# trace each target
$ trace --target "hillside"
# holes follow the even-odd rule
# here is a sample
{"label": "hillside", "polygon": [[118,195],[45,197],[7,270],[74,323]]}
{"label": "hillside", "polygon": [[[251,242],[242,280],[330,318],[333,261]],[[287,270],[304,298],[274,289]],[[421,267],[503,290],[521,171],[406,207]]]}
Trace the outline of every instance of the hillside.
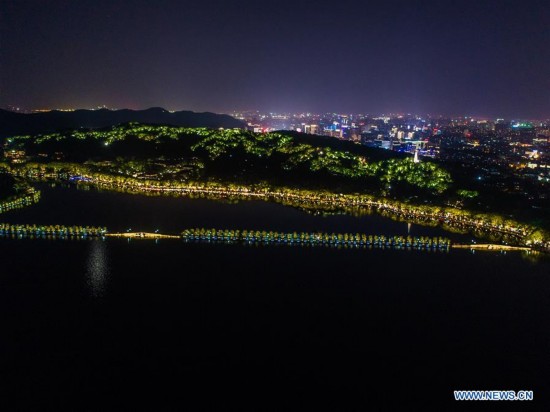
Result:
{"label": "hillside", "polygon": [[183,127],[234,128],[241,128],[246,127],[244,123],[228,115],[217,114],[208,112],[198,113],[187,111],[170,112],[162,108],[151,108],[137,111],[127,109],[119,110],[102,109],[98,110],[79,110],[68,112],[54,111],[28,114],[16,113],[0,109],[0,139],[14,135],[43,133],[80,128],[91,129],[102,128],[130,122],[167,125]]}
{"label": "hillside", "polygon": [[172,127],[131,123],[114,127],[94,130],[78,130],[31,136],[13,136],[9,138],[7,149],[25,150],[27,157],[46,162],[58,160],[81,163],[99,163],[110,172],[133,175],[154,176],[161,180],[195,177],[220,179],[250,183],[261,181],[269,181],[284,185],[291,184],[310,187],[329,187],[336,190],[377,190],[397,192],[408,195],[419,194],[418,190],[429,193],[440,193],[448,189],[452,179],[444,169],[431,162],[413,163],[412,158],[378,149],[367,148],[348,142],[339,142],[334,139],[283,132],[259,134],[243,130]]}

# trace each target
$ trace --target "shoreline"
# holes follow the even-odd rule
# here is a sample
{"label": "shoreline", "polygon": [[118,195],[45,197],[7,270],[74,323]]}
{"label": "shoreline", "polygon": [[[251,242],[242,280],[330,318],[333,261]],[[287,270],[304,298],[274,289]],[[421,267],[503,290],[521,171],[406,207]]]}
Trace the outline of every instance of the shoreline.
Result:
{"label": "shoreline", "polygon": [[85,165],[67,164],[28,164],[20,168],[9,168],[9,172],[14,175],[33,179],[50,178],[60,181],[71,181],[77,185],[85,184],[109,191],[158,196],[165,194],[184,197],[195,195],[223,199],[250,200],[254,199],[297,207],[304,210],[337,210],[366,212],[371,210],[393,220],[413,221],[413,223],[427,226],[440,225],[449,232],[464,233],[474,233],[477,237],[486,239],[490,242],[495,240],[538,249],[548,249],[545,231],[539,227],[505,218],[505,217],[445,206],[411,204],[393,199],[379,198],[369,194],[351,193],[344,194],[327,191],[316,191],[299,188],[276,187],[268,185],[245,185],[216,182],[189,181],[185,182],[140,180],[132,177],[116,176],[89,170]]}
{"label": "shoreline", "polygon": [[535,251],[534,249],[527,247],[506,245],[492,244],[453,244],[451,248],[462,249],[478,250],[493,251]]}

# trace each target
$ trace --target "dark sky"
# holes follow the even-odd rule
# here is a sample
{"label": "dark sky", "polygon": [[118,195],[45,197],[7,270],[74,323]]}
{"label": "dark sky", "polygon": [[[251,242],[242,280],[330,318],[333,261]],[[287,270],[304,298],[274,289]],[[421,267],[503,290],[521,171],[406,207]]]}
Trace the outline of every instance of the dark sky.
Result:
{"label": "dark sky", "polygon": [[512,1],[501,0],[331,1],[179,1],[0,0],[0,106],[12,105],[33,108],[110,106],[136,108],[161,106],[167,109],[228,112],[234,110],[255,109],[275,111],[354,112],[371,113],[402,112],[544,118],[550,117],[550,2],[534,0]]}

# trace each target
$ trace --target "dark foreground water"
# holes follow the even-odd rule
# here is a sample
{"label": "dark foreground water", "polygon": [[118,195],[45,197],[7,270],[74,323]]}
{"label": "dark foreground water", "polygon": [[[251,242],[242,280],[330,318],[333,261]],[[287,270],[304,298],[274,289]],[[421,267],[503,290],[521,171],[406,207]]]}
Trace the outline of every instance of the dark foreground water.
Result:
{"label": "dark foreground water", "polygon": [[[119,240],[61,241],[0,239],[0,378],[0,410],[322,410],[441,410],[468,409],[485,410],[490,406],[512,410],[547,410],[550,403],[550,262],[514,253],[429,252],[194,244],[177,241],[131,241]],[[145,199],[137,196],[109,195],[124,207],[125,213],[86,206],[77,210],[109,216],[142,215],[145,207],[155,225],[186,212],[179,222],[202,226],[201,220],[226,218],[238,228],[244,222],[231,220],[225,211],[240,205],[213,206],[210,202],[179,199]],[[453,400],[453,389],[534,390],[534,403],[458,404]],[[280,206],[264,204],[246,214],[251,227],[263,222],[275,226],[282,215],[282,231],[290,220],[329,228],[333,224]],[[2,220],[36,223],[20,217],[37,212],[43,205],[2,216]],[[56,214],[73,206],[68,201],[54,211],[52,203],[42,212]],[[166,201],[175,203],[173,212],[161,213]],[[372,221],[359,219],[357,225],[373,225]],[[354,218],[337,217],[351,226]],[[217,209],[219,217],[210,216]]]}

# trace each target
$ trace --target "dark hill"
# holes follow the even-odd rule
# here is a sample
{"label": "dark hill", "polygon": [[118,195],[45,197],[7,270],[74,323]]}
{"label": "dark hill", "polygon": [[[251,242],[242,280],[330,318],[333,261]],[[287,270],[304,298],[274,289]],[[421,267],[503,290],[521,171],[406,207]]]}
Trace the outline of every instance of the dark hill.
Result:
{"label": "dark hill", "polygon": [[329,147],[334,150],[351,153],[357,155],[364,156],[373,161],[388,160],[394,158],[403,159],[411,156],[409,154],[401,153],[394,151],[378,148],[369,147],[357,144],[353,142],[337,139],[333,137],[327,136],[306,134],[293,131],[281,130],[279,133],[292,136],[296,143],[302,143],[318,147]]}
{"label": "dark hill", "polygon": [[188,127],[229,128],[245,128],[244,123],[228,115],[217,114],[208,112],[200,113],[189,111],[170,112],[161,108],[151,108],[144,110],[135,110],[124,109],[115,111],[106,109],[94,110],[78,110],[71,112],[52,111],[48,112],[28,114],[16,113],[0,109],[0,138],[16,135],[44,133],[69,129],[86,128],[90,129],[107,127],[123,123],[134,122],[150,124],[157,124]]}

